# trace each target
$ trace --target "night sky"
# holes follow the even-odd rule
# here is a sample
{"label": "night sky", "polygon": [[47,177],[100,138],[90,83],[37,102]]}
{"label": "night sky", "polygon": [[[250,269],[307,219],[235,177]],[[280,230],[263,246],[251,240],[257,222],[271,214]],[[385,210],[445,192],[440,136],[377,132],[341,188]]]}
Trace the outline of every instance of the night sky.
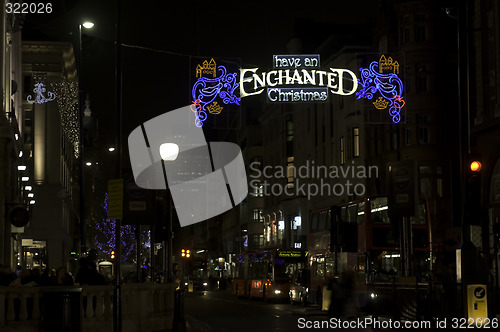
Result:
{"label": "night sky", "polygon": [[[123,1],[122,7],[123,79],[123,135],[125,139],[130,131],[145,121],[155,116],[190,103],[189,62],[191,56],[238,58],[243,68],[259,67],[270,68],[272,55],[290,53],[287,44],[293,39],[300,40],[292,53],[314,53],[317,47],[329,36],[337,32],[344,32],[349,27],[339,28],[339,25],[374,22],[378,1],[340,1],[299,3],[295,2],[262,5],[251,2],[244,6],[234,1],[230,6],[210,2],[173,2],[151,1]],[[83,30],[83,88],[90,96],[92,113],[99,121],[99,143],[106,145],[114,143],[114,117],[115,56],[114,47],[115,1],[79,0],[60,0],[53,3],[54,13],[50,14],[26,15],[23,31],[23,40],[52,40],[72,42],[77,51],[78,23],[88,18],[96,24],[93,30]]]}

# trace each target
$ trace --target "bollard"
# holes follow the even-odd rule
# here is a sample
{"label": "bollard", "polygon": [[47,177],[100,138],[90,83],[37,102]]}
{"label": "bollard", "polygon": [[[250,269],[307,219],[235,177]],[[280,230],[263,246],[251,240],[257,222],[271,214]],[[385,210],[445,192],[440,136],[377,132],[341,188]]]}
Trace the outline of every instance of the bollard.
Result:
{"label": "bollard", "polygon": [[185,332],[186,330],[186,324],[184,314],[184,291],[181,289],[177,289],[174,294],[174,312],[173,331],[176,332]]}

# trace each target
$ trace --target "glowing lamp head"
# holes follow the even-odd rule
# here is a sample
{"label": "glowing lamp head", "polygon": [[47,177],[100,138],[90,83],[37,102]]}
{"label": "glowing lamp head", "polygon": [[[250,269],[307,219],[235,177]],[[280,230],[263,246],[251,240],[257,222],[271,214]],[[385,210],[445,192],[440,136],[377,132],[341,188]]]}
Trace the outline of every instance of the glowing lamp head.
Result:
{"label": "glowing lamp head", "polygon": [[111,251],[110,256],[111,259],[114,259],[115,257],[115,251]]}
{"label": "glowing lamp head", "polygon": [[482,166],[480,162],[478,161],[472,161],[470,164],[470,170],[473,172],[478,172],[480,171]]}
{"label": "glowing lamp head", "polygon": [[87,29],[90,29],[94,27],[94,23],[92,22],[87,21],[83,23],[82,26]]}
{"label": "glowing lamp head", "polygon": [[176,160],[179,152],[179,147],[177,144],[173,143],[163,143],[160,147],[159,149],[161,158],[166,161],[172,161]]}

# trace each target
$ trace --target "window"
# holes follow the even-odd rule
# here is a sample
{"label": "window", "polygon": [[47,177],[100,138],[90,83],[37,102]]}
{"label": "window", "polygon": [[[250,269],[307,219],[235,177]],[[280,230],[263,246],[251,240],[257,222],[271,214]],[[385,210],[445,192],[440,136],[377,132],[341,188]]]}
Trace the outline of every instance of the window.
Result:
{"label": "window", "polygon": [[411,129],[410,128],[406,128],[405,131],[405,144],[407,145],[411,145],[412,137],[411,133]]}
{"label": "window", "polygon": [[347,211],[346,209],[347,215],[346,213],[346,218],[344,221],[344,222],[351,223],[356,223],[357,221],[357,204],[351,204],[347,206]]}
{"label": "window", "polygon": [[341,137],[340,140],[340,164],[342,165],[344,164],[346,160],[345,155],[345,144],[344,137]]}
{"label": "window", "polygon": [[416,92],[418,93],[423,92],[427,92],[427,77],[425,76],[417,76],[416,79]]}
{"label": "window", "polygon": [[429,128],[425,127],[419,127],[418,130],[418,143],[421,144],[428,144],[429,142]]}
{"label": "window", "polygon": [[416,121],[418,124],[427,123],[428,121],[427,115],[419,114],[417,114],[416,119]]}
{"label": "window", "polygon": [[425,26],[415,26],[415,41],[418,42],[425,41],[426,39],[426,30]]}
{"label": "window", "polygon": [[254,197],[263,197],[264,186],[259,182],[255,181],[253,182],[251,182],[251,190],[250,195]]}
{"label": "window", "polygon": [[372,223],[376,224],[380,224],[381,223],[386,224],[390,222],[389,219],[388,212],[387,197],[378,197],[371,200],[371,219]]}
{"label": "window", "polygon": [[417,22],[421,22],[425,21],[425,14],[421,13],[417,13],[419,14],[415,14],[415,21]]}
{"label": "window", "polygon": [[410,32],[409,28],[404,28],[402,29],[401,38],[401,43],[404,44],[408,43],[410,38]]}
{"label": "window", "polygon": [[397,150],[399,145],[399,139],[397,130],[393,129],[392,131],[391,140],[391,149],[393,150]]}
{"label": "window", "polygon": [[254,208],[253,211],[253,222],[262,222],[264,221],[262,213],[262,209],[258,208]]}
{"label": "window", "polygon": [[290,114],[286,116],[286,153],[288,157],[293,156],[294,150],[293,152],[293,147],[294,141],[293,143],[294,135],[294,129],[293,116]]}
{"label": "window", "polygon": [[311,112],[309,107],[307,110],[307,130],[310,131],[311,129]]}
{"label": "window", "polygon": [[415,70],[417,73],[421,73],[426,72],[426,65],[424,64],[416,64],[415,66]]}
{"label": "window", "polygon": [[355,157],[359,157],[360,153],[360,144],[359,129],[360,128],[356,127],[354,128],[353,129],[353,156]]}
{"label": "window", "polygon": [[365,213],[365,202],[360,202],[359,204],[358,202],[357,219],[358,220],[356,220],[358,224],[362,224],[364,223]]}
{"label": "window", "polygon": [[286,125],[287,129],[287,137],[286,135],[287,141],[292,141],[294,136],[294,129],[293,118],[291,115],[287,115],[287,121]]}
{"label": "window", "polygon": [[330,103],[330,110],[329,114],[330,120],[330,137],[333,138],[334,130],[334,112],[333,103]]}
{"label": "window", "polygon": [[378,156],[380,153],[380,142],[378,133],[378,129],[375,129],[374,134],[375,156]]}
{"label": "window", "polygon": [[322,110],[322,119],[321,123],[322,127],[322,141],[324,144],[326,137],[326,111],[324,107]]}
{"label": "window", "polygon": [[287,158],[287,187],[290,188],[294,188],[295,177],[294,158],[293,156]]}

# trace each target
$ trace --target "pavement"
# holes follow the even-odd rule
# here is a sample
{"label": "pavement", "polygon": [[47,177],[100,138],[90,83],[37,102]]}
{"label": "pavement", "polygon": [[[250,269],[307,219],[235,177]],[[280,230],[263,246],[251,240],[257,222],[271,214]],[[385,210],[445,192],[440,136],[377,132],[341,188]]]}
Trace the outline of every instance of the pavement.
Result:
{"label": "pavement", "polygon": [[185,332],[210,332],[212,331],[211,327],[207,324],[189,315],[185,315],[186,325],[185,323],[186,327]]}

